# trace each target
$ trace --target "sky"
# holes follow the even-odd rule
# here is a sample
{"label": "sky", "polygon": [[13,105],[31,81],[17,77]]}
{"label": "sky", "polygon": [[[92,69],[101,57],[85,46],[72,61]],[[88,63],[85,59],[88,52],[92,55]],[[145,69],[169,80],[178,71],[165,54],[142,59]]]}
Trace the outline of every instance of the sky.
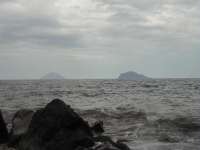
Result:
{"label": "sky", "polygon": [[67,78],[116,78],[120,73],[128,71],[135,71],[150,77],[161,78],[196,78],[200,76],[200,0],[30,0],[0,0],[0,79],[34,79],[39,78],[50,72],[55,72],[59,73]]}

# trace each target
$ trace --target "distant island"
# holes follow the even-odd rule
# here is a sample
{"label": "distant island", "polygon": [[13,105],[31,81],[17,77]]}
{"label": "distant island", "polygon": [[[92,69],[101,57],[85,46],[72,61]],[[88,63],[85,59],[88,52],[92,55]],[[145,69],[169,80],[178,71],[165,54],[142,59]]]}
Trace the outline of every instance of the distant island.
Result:
{"label": "distant island", "polygon": [[122,73],[120,74],[118,78],[120,80],[146,80],[151,78],[148,77],[133,71],[128,71],[130,72]]}
{"label": "distant island", "polygon": [[47,74],[40,79],[44,80],[60,80],[65,79],[63,76],[57,73],[53,72]]}

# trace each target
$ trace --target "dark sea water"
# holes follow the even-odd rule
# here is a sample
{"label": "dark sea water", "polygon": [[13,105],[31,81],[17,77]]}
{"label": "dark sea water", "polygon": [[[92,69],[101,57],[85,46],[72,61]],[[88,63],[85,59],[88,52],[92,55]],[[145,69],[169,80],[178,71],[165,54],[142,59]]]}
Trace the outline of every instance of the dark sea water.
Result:
{"label": "dark sea water", "polygon": [[91,123],[95,122],[97,120],[103,120],[106,131],[106,134],[111,135],[114,139],[124,139],[128,140],[127,144],[134,150],[200,150],[200,79],[163,79],[161,80],[137,81],[100,80],[53,80],[55,81],[42,80],[0,81],[0,107],[7,122],[9,127],[10,120],[14,112],[21,108],[28,108],[36,110],[39,108],[43,107],[54,98],[60,98],[70,105],[82,116]]}

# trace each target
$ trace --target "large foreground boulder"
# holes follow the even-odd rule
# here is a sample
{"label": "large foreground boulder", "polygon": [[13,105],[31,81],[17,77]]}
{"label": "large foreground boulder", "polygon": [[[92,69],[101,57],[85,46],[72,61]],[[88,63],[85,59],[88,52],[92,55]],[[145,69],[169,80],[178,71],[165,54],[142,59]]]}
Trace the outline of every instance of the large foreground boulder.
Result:
{"label": "large foreground boulder", "polygon": [[74,150],[80,147],[86,148],[91,147],[94,145],[92,132],[87,122],[86,122],[76,113],[67,105],[62,101],[58,99],[56,99],[51,102],[44,108],[37,111],[33,116],[27,132],[23,137],[19,143],[17,148],[21,150]]}
{"label": "large foreground boulder", "polygon": [[5,121],[4,122],[3,116],[1,112],[1,109],[0,111],[0,144],[5,143],[8,141],[8,133]]}

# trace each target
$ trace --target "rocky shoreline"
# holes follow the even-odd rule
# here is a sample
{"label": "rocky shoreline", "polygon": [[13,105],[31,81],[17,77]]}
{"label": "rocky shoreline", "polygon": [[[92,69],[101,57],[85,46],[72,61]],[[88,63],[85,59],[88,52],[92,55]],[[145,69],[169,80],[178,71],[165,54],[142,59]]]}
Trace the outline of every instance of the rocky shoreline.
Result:
{"label": "rocky shoreline", "polygon": [[126,145],[124,140],[113,141],[111,137],[104,135],[103,121],[97,121],[94,125],[90,126],[88,122],[87,122],[76,113],[70,106],[65,104],[62,100],[56,99],[47,104],[44,108],[40,109],[35,112],[31,110],[25,109],[20,110],[16,112],[12,120],[12,127],[9,133],[1,112],[0,113],[0,150],[55,150],[117,150],[130,150],[130,148]]}

